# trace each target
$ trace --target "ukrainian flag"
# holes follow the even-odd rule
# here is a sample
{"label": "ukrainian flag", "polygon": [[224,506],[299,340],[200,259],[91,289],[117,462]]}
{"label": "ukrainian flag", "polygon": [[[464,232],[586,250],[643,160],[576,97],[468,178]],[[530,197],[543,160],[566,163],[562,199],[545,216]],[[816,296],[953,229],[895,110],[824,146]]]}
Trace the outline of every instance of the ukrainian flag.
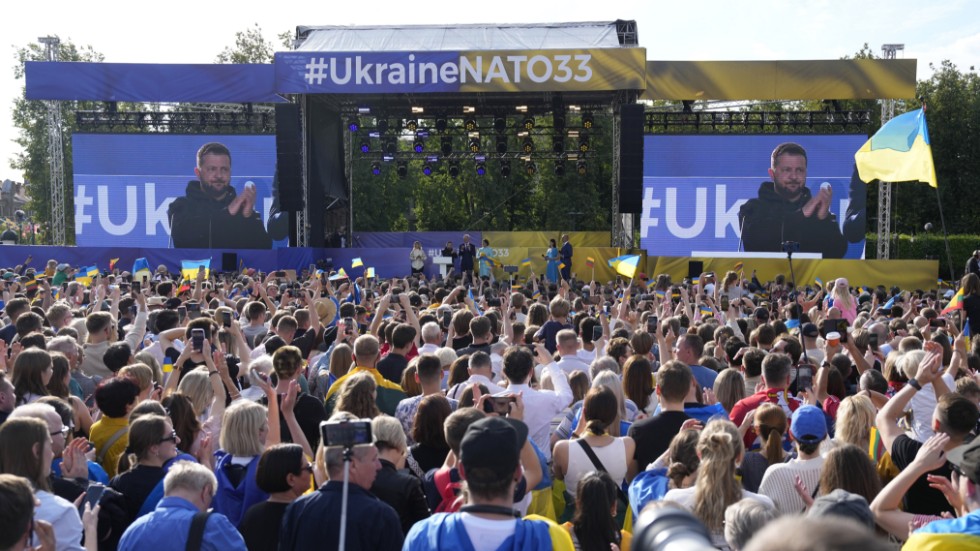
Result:
{"label": "ukrainian flag", "polygon": [[93,265],[86,268],[85,270],[87,277],[93,278],[99,275],[99,271],[97,267],[98,266]]}
{"label": "ukrainian flag", "polygon": [[371,278],[375,278],[376,277],[375,268],[373,267],[368,267],[365,273],[365,277],[369,279]]}
{"label": "ukrainian flag", "polygon": [[196,280],[197,274],[202,266],[204,269],[204,277],[208,279],[210,268],[210,259],[206,259],[202,260],[181,260],[182,270],[181,269],[182,277],[186,280]]}
{"label": "ukrainian flag", "polygon": [[619,274],[625,277],[633,278],[637,270],[637,266],[640,259],[640,255],[624,255],[609,260],[607,264]]}
{"label": "ukrainian flag", "polygon": [[926,121],[925,113],[921,108],[901,115],[890,120],[875,133],[855,154],[855,161],[861,180],[868,183],[875,179],[888,182],[918,181],[927,183],[932,187],[937,188],[937,182]]}
{"label": "ukrainian flag", "polygon": [[352,268],[363,267],[363,262],[361,258],[357,257],[352,259]]}
{"label": "ukrainian flag", "polygon": [[525,258],[521,261],[521,266],[525,266],[530,267],[531,265],[531,258],[529,257]]}

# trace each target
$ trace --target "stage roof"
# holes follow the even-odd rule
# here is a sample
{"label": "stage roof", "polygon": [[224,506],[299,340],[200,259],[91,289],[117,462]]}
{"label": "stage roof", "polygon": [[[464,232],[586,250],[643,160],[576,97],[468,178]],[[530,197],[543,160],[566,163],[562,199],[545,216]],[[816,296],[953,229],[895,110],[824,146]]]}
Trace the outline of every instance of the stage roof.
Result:
{"label": "stage roof", "polygon": [[[637,46],[635,21],[609,21],[603,22],[550,23],[544,24],[495,24],[392,26],[297,26],[296,51],[313,52],[368,52],[490,50],[527,50],[613,48]],[[624,27],[633,31],[620,39]]]}

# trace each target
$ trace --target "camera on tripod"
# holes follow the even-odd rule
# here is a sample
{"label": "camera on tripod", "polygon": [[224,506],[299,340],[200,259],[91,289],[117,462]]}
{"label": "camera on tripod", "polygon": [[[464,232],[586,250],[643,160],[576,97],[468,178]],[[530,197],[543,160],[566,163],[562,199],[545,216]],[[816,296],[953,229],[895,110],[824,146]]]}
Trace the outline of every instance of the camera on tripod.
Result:
{"label": "camera on tripod", "polygon": [[337,446],[349,449],[357,445],[372,443],[371,421],[366,419],[350,420],[345,420],[338,421],[323,421],[320,425],[321,438],[325,446],[330,447]]}
{"label": "camera on tripod", "polygon": [[794,253],[799,252],[800,248],[800,243],[793,241],[783,241],[782,244],[782,251],[785,253]]}

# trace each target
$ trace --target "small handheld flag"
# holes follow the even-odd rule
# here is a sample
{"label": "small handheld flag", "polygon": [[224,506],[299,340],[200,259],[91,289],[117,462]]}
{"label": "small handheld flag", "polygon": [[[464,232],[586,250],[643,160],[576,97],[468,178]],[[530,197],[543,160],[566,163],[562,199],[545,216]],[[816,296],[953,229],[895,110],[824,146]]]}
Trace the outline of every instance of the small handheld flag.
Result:
{"label": "small handheld flag", "polygon": [[371,278],[375,278],[376,277],[375,272],[375,268],[373,267],[368,267],[365,273],[365,277],[369,279]]}
{"label": "small handheld flag", "polygon": [[523,267],[525,266],[530,267],[531,265],[531,259],[532,258],[528,257],[521,260],[521,266]]}
{"label": "small handheld flag", "polygon": [[711,307],[702,304],[699,308],[700,313],[703,317],[707,317],[714,316],[714,313]]}
{"label": "small handheld flag", "polygon": [[824,287],[824,283],[822,279],[818,277],[815,277],[814,281],[816,285],[822,289]]}
{"label": "small handheld flag", "polygon": [[586,267],[590,268],[594,268],[595,259],[592,257],[587,257],[586,260]]}
{"label": "small handheld flag", "polygon": [[360,257],[356,257],[352,259],[352,268],[363,267],[364,265],[362,260]]}
{"label": "small handheld flag", "polygon": [[120,259],[118,257],[116,258],[111,258],[109,261],[109,270],[112,271],[114,270],[116,265]]}
{"label": "small handheld flag", "polygon": [[636,273],[638,264],[640,259],[640,255],[624,255],[609,260],[608,265],[614,269],[619,274],[632,279]]}
{"label": "small handheld flag", "polygon": [[692,284],[697,285],[701,284],[700,283],[700,277],[698,276],[699,277],[692,278]]}
{"label": "small handheld flag", "polygon": [[334,275],[327,278],[331,281],[334,281],[343,279],[347,279],[348,277],[344,269],[341,267]]}
{"label": "small handheld flag", "polygon": [[190,280],[196,279],[197,275],[202,267],[204,270],[204,277],[208,278],[210,274],[210,258],[206,259],[200,260],[182,260],[181,263],[182,267],[181,272],[183,279]]}
{"label": "small handheld flag", "polygon": [[963,304],[964,294],[964,290],[962,287],[953,297],[948,304],[947,307],[942,310],[941,315],[945,315],[950,312],[954,310],[962,310],[964,306]]}
{"label": "small handheld flag", "polygon": [[744,264],[743,262],[737,262],[734,266],[734,271],[738,272],[742,271]]}

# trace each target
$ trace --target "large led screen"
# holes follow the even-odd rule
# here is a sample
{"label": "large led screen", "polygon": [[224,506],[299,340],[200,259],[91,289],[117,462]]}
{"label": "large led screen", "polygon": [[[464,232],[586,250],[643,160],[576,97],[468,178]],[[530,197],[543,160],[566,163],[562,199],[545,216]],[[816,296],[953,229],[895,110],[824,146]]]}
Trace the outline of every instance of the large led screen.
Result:
{"label": "large led screen", "polygon": [[[784,243],[799,243],[799,256],[819,258],[864,258],[866,185],[856,177],[854,154],[867,139],[865,135],[658,135],[645,137],[643,203],[640,227],[641,245],[650,255],[684,257],[723,257],[782,256]],[[778,147],[780,152],[773,167],[772,158]]]}
{"label": "large led screen", "polygon": [[[73,139],[74,198],[76,243],[80,246],[100,246],[233,249],[284,246],[287,240],[274,242],[266,228],[274,202],[273,180],[276,166],[275,136],[265,135],[80,134],[74,134]],[[208,145],[200,165],[197,152]]]}

